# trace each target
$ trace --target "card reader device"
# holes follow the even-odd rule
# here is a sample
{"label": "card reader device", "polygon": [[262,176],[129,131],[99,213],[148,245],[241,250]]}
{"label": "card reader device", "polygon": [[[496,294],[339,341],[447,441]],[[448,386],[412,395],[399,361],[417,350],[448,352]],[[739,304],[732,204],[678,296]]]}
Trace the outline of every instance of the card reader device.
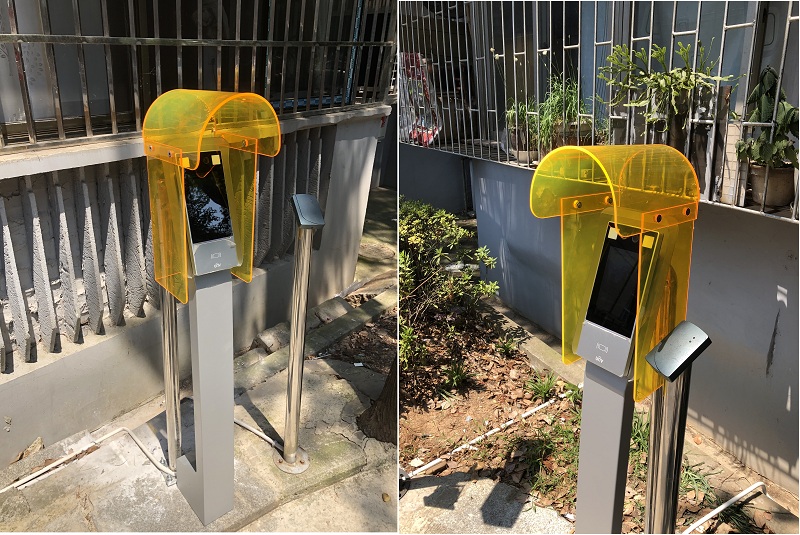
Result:
{"label": "card reader device", "polygon": [[607,229],[587,311],[579,335],[576,354],[621,378],[629,373],[633,352],[633,340],[638,306],[640,260],[643,288],[651,283],[651,265],[659,244],[659,233],[650,231],[623,238],[614,223],[609,223]]}
{"label": "card reader device", "polygon": [[202,275],[232,268],[240,265],[241,261],[238,257],[233,232],[224,170],[220,151],[200,152],[199,164],[195,170],[184,169],[184,191],[193,264],[195,275]]}

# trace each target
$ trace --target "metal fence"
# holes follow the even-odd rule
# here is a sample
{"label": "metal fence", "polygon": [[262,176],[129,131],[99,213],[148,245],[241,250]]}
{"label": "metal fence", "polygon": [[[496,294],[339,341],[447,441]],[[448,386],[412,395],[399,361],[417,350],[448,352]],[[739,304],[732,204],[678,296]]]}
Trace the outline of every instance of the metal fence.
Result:
{"label": "metal fence", "polygon": [[[795,108],[798,100],[798,2],[404,2],[400,4],[398,80],[401,142],[493,161],[532,167],[550,150],[561,145],[640,143],[670,143],[688,156],[699,176],[703,200],[745,208],[772,217],[797,220],[796,170],[789,180],[790,200],[771,207],[766,196],[757,202],[753,198],[747,163],[737,160],[736,143],[766,132],[770,142],[778,134],[774,127],[778,106],[774,110],[772,122],[749,121],[754,106],[746,101],[768,64],[777,72],[777,83]],[[658,114],[652,102],[630,107],[640,96],[630,91],[619,92],[598,75],[610,66],[608,57],[624,44],[629,51],[647,50],[646,63],[638,62],[642,71],[665,72],[684,65],[679,53],[687,47],[688,68],[724,79],[712,79],[713,88],[689,96],[685,124],[670,125],[665,121],[645,122],[645,116]],[[664,68],[649,53],[656,47],[665,47]],[[798,140],[789,136],[796,149]]]}
{"label": "metal fence", "polygon": [[139,130],[149,104],[162,93],[175,88],[257,92],[268,99],[281,117],[321,112],[383,101],[390,91],[395,55],[396,8],[393,0],[300,0],[296,1],[220,0],[3,0],[7,4],[0,13],[0,148],[7,152],[38,146],[84,142],[89,138],[115,139]]}

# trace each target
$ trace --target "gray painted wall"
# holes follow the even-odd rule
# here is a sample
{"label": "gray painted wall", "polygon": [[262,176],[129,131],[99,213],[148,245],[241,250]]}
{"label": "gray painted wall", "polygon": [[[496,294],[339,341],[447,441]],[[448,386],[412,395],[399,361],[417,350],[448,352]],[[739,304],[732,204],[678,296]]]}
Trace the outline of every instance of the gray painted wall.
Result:
{"label": "gray painted wall", "polygon": [[[796,490],[798,482],[798,272],[798,225],[724,207],[702,204],[696,221],[691,274],[688,318],[709,333],[713,343],[694,366],[689,412],[690,424],[698,427],[753,469],[786,488]],[[485,276],[500,283],[500,299],[554,335],[561,335],[561,298],[560,223],[558,218],[540,220],[531,215],[528,205],[531,171],[513,166],[476,160],[471,163],[473,199],[478,225],[478,244],[487,246],[499,264]],[[441,192],[432,190],[431,184],[456,184],[461,176],[460,167],[453,165],[453,155],[401,145],[400,188],[407,196],[437,199]],[[436,182],[418,180],[422,169],[439,169]],[[449,169],[454,178],[442,176]]]}
{"label": "gray painted wall", "polygon": [[798,225],[740,212],[723,207],[703,204],[700,208],[695,228],[687,319],[697,324],[709,334],[712,344],[693,367],[689,415],[692,423],[753,469],[788,489],[798,489],[798,299]]}
{"label": "gray painted wall", "polygon": [[481,246],[488,246],[491,255],[497,258],[497,268],[488,271],[487,278],[498,281],[500,288],[500,298],[507,304],[535,322],[550,333],[561,337],[561,287],[560,222],[558,218],[538,219],[531,214],[529,206],[529,193],[532,170],[477,160],[471,163],[473,200],[478,226],[478,239]]}
{"label": "gray painted wall", "polygon": [[409,199],[424,201],[434,206],[456,213],[466,210],[466,204],[463,171],[463,157],[443,152],[433,151],[401,142],[399,146],[400,173],[399,184],[399,193]]}
{"label": "gray painted wall", "polygon": [[338,126],[331,168],[331,182],[324,210],[325,226],[319,233],[319,248],[311,261],[309,288],[309,306],[313,306],[335,295],[353,282],[365,217],[378,133],[381,126],[381,116],[355,119],[348,123],[346,128]]}
{"label": "gray painted wall", "polygon": [[[47,213],[49,186],[37,191],[41,221],[48,221],[40,232],[45,244],[41,253],[33,254],[23,220],[20,195],[16,179],[0,181],[0,193],[9,196],[0,200],[10,207],[8,229],[14,233],[13,245],[17,253],[13,273],[22,274],[18,285],[27,297],[15,306],[32,317],[34,323],[29,331],[37,340],[38,362],[25,363],[15,354],[13,372],[0,375],[0,415],[11,420],[8,431],[0,433],[0,463],[6,463],[41,435],[46,445],[85,429],[91,430],[164,391],[161,358],[160,315],[151,302],[144,303],[140,318],[125,310],[125,325],[113,326],[108,320],[111,299],[105,299],[109,284],[108,274],[99,304],[104,313],[104,332],[96,335],[87,329],[84,309],[84,339],[78,345],[67,340],[61,330],[62,349],[52,353],[42,348],[35,306],[36,296],[31,258],[41,257],[49,274],[60,315],[59,263],[70,256],[68,251],[57,257]],[[346,288],[353,280],[365,213],[376,141],[383,115],[389,114],[389,106],[377,106],[370,112],[341,115],[334,128],[322,128],[320,145],[306,134],[290,132],[280,158],[261,163],[260,174],[257,249],[262,251],[261,268],[255,268],[252,283],[233,282],[234,349],[249,349],[257,332],[288,319],[292,284],[292,266],[293,216],[286,217],[286,197],[292,193],[311,191],[306,178],[319,175],[319,199],[326,212],[326,225],[312,254],[308,307],[314,306]],[[190,375],[187,308],[179,305],[179,349],[182,377]],[[15,296],[7,291],[8,263],[0,280],[4,306],[8,307]],[[103,259],[108,253],[105,239],[98,239],[97,252],[101,269],[108,269]],[[103,238],[110,227],[107,215],[95,232]],[[275,202],[262,202],[268,184]],[[82,279],[78,276],[79,296],[86,305]],[[123,229],[131,218],[126,208],[121,216]],[[130,279],[133,267],[127,257],[124,267]],[[101,206],[100,215],[107,209]]]}

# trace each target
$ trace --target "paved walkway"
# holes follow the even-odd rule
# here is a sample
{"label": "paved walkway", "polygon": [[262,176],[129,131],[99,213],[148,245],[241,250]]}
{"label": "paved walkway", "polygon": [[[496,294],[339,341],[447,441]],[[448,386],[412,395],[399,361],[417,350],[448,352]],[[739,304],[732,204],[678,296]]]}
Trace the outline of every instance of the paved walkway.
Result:
{"label": "paved walkway", "polygon": [[454,473],[444,477],[420,475],[412,479],[410,488],[400,501],[400,532],[405,533],[548,533],[567,534],[573,532],[573,525],[552,509],[524,504],[517,500],[519,490],[503,483],[484,478],[471,479],[467,473]]}
{"label": "paved walkway", "polygon": [[[275,467],[271,445],[248,430],[234,426],[234,509],[204,527],[178,489],[151,463],[128,435],[122,432],[97,445],[92,441],[121,426],[127,427],[157,459],[163,460],[166,446],[162,399],[154,400],[99,429],[78,434],[38,452],[0,472],[0,489],[61,457],[88,447],[86,453],[28,484],[0,493],[0,528],[4,531],[338,531],[397,531],[397,446],[365,437],[357,427],[356,418],[378,397],[386,378],[366,368],[328,358],[305,362],[299,445],[309,453],[310,468],[299,475],[286,474]],[[283,433],[286,403],[288,346],[269,354],[260,347],[234,359],[234,416],[279,441]],[[388,256],[393,257],[396,240],[392,240],[371,268],[360,266],[361,286],[381,280],[378,296],[311,331],[306,339],[308,352],[318,352],[397,305],[396,283],[384,273]],[[182,391],[183,454],[193,455],[194,428],[191,391]],[[394,193],[379,189],[377,194],[385,204]],[[369,219],[374,210],[368,210],[367,225],[378,226]]]}

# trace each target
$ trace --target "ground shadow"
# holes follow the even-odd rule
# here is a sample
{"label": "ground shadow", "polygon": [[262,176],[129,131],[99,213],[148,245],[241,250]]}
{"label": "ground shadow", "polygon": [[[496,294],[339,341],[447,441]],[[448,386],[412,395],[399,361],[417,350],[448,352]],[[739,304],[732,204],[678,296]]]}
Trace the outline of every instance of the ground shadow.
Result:
{"label": "ground shadow", "polygon": [[283,440],[278,432],[270,423],[261,411],[255,405],[246,390],[234,399],[235,405],[241,406],[248,413],[255,423],[257,428],[261,430],[264,434],[274,440],[276,444],[283,445]]}
{"label": "ground shadow", "polygon": [[[194,411],[193,400],[190,398],[185,398],[180,401],[181,424],[180,435],[181,433],[181,440],[180,451],[177,456],[178,458],[185,454],[192,465],[195,466],[195,445],[194,422]],[[163,458],[167,460],[169,447],[168,442],[166,420],[166,412],[164,411],[149,420],[147,424],[158,440],[162,451]]]}
{"label": "ground shadow", "polygon": [[[471,492],[470,499],[477,498],[482,500],[480,507],[482,521],[485,525],[503,528],[512,528],[516,523],[525,505],[522,501],[518,500],[519,490],[503,483],[493,481],[490,492],[484,498]],[[468,473],[462,472],[457,472],[444,476],[420,476],[411,479],[409,492],[428,487],[434,487],[433,491],[422,498],[423,506],[452,511],[456,511],[456,502],[464,495],[466,487],[472,479]],[[491,481],[483,477],[482,481]],[[460,505],[461,510],[462,508],[469,505]]]}

